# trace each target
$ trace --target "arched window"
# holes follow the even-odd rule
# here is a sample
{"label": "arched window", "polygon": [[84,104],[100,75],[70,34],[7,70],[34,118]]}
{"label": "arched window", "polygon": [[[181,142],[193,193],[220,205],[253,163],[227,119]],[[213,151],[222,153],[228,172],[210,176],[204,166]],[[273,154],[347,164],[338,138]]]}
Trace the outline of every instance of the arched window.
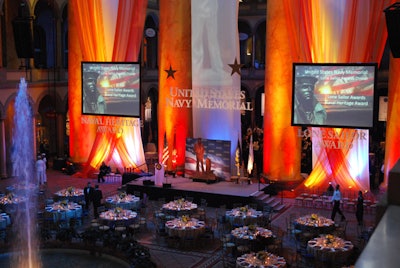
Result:
{"label": "arched window", "polygon": [[68,11],[68,5],[66,5],[63,10],[62,14],[61,33],[61,39],[62,59],[62,67],[65,69],[69,68],[68,67],[68,14],[67,9]]}
{"label": "arched window", "polygon": [[250,26],[245,22],[239,20],[238,25],[239,29],[240,51],[240,60],[241,64],[244,64],[243,68],[248,68],[252,66],[253,56],[253,36],[251,32]]}
{"label": "arched window", "polygon": [[143,41],[141,54],[142,56],[142,66],[149,69],[156,69],[158,66],[158,28],[156,19],[155,15],[148,15],[145,22]]}
{"label": "arched window", "polygon": [[56,18],[54,12],[53,6],[46,0],[41,0],[35,5],[35,9],[34,32],[34,66],[37,68],[52,68],[56,66],[56,46],[57,42],[56,37]]}
{"label": "arched window", "polygon": [[264,21],[257,26],[255,38],[254,59],[254,65],[256,69],[265,69],[265,57],[266,37],[266,22]]}

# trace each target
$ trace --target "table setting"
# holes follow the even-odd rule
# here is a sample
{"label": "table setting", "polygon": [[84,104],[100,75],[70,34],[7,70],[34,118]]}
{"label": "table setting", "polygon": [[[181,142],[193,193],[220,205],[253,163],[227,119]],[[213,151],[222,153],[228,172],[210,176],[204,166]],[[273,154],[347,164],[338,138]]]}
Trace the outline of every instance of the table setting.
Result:
{"label": "table setting", "polygon": [[252,250],[260,250],[265,248],[265,246],[273,242],[274,236],[271,230],[261,227],[254,225],[249,225],[247,226],[237,227],[231,231],[231,234],[235,243],[239,245],[242,244],[249,245]]}
{"label": "table setting", "polygon": [[121,207],[122,209],[135,210],[139,209],[140,207],[140,198],[134,195],[128,194],[124,192],[122,192],[115,195],[106,198],[105,201],[105,206],[108,208],[112,208]]}
{"label": "table setting", "polygon": [[335,226],[335,222],[330,219],[314,213],[312,214],[299,217],[294,220],[294,224],[295,228],[299,230],[306,231],[319,234],[330,233],[334,230]]}
{"label": "table setting", "polygon": [[60,190],[55,193],[55,198],[53,199],[58,200],[66,199],[69,201],[77,202],[85,200],[84,199],[84,190],[80,188],[76,188],[76,187],[71,186],[64,189]]}
{"label": "table setting", "polygon": [[339,237],[329,234],[325,235],[321,235],[312,239],[307,242],[307,251],[312,254],[316,257],[320,259],[329,259],[333,260],[339,256],[345,258],[349,255],[354,247],[351,241],[347,241]]}
{"label": "table setting", "polygon": [[175,200],[169,202],[162,205],[162,209],[165,214],[170,214],[175,216],[188,215],[195,213],[197,210],[198,205],[194,203],[183,198]]}
{"label": "table setting", "polygon": [[263,213],[247,206],[242,206],[244,207],[238,207],[231,210],[227,210],[225,214],[226,218],[232,225],[237,227],[247,225],[255,225],[259,219],[263,217]]}
{"label": "table setting", "polygon": [[266,251],[259,251],[257,252],[253,252],[245,254],[241,256],[236,259],[236,267],[241,268],[256,267],[265,268],[263,267],[274,268],[281,268],[286,267],[286,262],[284,258],[273,254]]}
{"label": "table setting", "polygon": [[107,225],[111,227],[115,227],[114,226],[119,224],[120,223],[126,226],[128,226],[132,224],[135,220],[137,216],[137,214],[135,211],[124,209],[120,207],[115,207],[117,208],[110,209],[106,211],[100,213],[99,218],[101,220]]}
{"label": "table setting", "polygon": [[45,206],[45,211],[52,214],[54,222],[56,222],[60,220],[68,220],[72,218],[78,218],[82,216],[82,205],[78,204],[79,203],[72,202],[65,200],[61,200],[63,201],[54,202],[53,204]]}
{"label": "table setting", "polygon": [[181,216],[181,217],[170,220],[165,223],[166,230],[169,236],[177,236],[181,238],[187,237],[191,237],[195,238],[199,236],[201,234],[205,232],[205,222],[191,217],[187,215],[186,215]]}

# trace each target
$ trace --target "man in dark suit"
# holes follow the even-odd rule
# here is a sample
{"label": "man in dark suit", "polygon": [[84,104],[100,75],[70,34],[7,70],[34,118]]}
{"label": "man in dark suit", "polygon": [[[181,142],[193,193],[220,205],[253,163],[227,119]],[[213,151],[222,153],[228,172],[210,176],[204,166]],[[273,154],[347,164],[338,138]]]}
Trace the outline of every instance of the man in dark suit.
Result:
{"label": "man in dark suit", "polygon": [[90,182],[88,182],[86,187],[84,189],[85,206],[85,209],[88,210],[89,210],[90,204],[91,204],[94,190],[94,188],[92,187]]}
{"label": "man in dark suit", "polygon": [[97,219],[99,215],[98,211],[98,207],[101,206],[101,201],[103,197],[102,195],[102,191],[99,189],[99,185],[96,184],[95,187],[93,194],[92,200],[93,204],[94,212],[94,217]]}

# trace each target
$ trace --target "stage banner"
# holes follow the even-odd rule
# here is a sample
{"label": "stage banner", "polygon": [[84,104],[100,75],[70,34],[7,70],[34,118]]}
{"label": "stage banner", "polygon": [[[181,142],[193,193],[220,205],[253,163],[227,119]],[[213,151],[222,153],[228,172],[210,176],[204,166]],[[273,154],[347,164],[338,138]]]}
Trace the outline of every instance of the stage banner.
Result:
{"label": "stage banner", "polygon": [[185,177],[200,179],[209,179],[211,175],[219,180],[229,180],[231,175],[230,166],[231,166],[230,157],[231,142],[229,141],[192,138],[188,138],[186,141],[185,166]]}
{"label": "stage banner", "polygon": [[240,118],[241,101],[244,97],[240,89],[240,75],[238,27],[238,1],[226,0],[191,0],[192,31],[192,100],[193,138],[199,138],[231,141],[231,146],[229,150],[231,162],[231,174],[235,174],[235,153],[237,136],[241,137]]}

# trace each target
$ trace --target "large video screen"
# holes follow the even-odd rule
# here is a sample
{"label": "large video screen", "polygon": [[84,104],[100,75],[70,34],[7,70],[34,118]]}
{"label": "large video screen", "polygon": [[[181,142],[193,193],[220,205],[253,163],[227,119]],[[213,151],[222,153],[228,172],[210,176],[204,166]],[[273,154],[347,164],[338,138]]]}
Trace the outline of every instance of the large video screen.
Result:
{"label": "large video screen", "polygon": [[373,127],[374,90],[376,86],[377,64],[373,63],[369,64],[317,64],[293,63],[292,99],[292,125],[299,126],[333,127],[346,128],[369,128]]}
{"label": "large video screen", "polygon": [[82,88],[82,114],[95,115],[106,115],[128,117],[135,117],[139,118],[141,109],[140,104],[140,63],[136,62],[81,62]]}

